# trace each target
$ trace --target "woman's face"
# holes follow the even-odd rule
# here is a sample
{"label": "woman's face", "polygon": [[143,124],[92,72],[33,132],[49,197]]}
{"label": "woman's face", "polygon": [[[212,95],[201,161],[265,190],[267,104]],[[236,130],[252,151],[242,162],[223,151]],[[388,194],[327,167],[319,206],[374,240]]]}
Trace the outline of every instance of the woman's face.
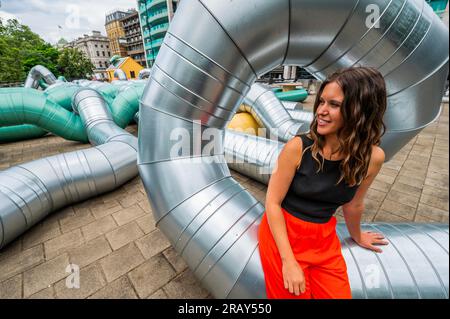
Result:
{"label": "woman's face", "polygon": [[339,85],[335,82],[331,82],[325,86],[321,96],[319,105],[316,111],[317,121],[317,130],[318,134],[324,136],[332,134],[336,134],[339,129],[343,127],[344,123],[343,118],[341,112],[341,107],[344,100],[344,94],[342,90]]}

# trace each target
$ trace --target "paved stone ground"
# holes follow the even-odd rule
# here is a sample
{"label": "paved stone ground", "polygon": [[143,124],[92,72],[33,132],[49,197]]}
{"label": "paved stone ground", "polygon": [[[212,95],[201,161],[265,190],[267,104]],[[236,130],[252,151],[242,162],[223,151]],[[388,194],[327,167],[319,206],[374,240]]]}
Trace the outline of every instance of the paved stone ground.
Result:
{"label": "paved stone ground", "polygon": [[[176,253],[160,231],[156,229],[149,204],[141,181],[138,177],[116,190],[102,196],[77,204],[54,213],[5,248],[0,253],[0,298],[211,298],[208,292],[200,286],[184,262]],[[385,164],[368,193],[363,221],[385,221],[448,222],[449,210],[449,158],[448,103],[438,121],[425,129],[407,145],[391,160]],[[88,147],[90,147],[52,136],[34,140],[0,145],[0,169],[46,156]],[[232,174],[263,203],[267,187],[237,173]],[[65,283],[68,275],[65,271],[70,262],[80,266],[80,289],[67,289]],[[129,126],[128,131],[136,134],[136,126]],[[311,107],[312,97],[308,97],[306,106]],[[338,212],[338,220],[343,220],[342,213]]]}

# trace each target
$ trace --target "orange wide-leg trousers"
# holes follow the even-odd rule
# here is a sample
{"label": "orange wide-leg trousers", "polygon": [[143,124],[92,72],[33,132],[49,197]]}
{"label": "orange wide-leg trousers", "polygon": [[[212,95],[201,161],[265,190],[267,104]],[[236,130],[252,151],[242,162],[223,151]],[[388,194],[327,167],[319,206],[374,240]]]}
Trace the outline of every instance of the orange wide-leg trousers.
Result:
{"label": "orange wide-leg trousers", "polygon": [[346,264],[342,255],[340,242],[336,232],[336,218],[332,217],[327,223],[321,224],[304,221],[290,214],[283,209],[289,241],[296,259],[304,272],[305,277],[306,291],[298,296],[289,292],[289,290],[284,288],[284,283],[282,275],[282,264],[279,252],[269,226],[266,213],[263,215],[259,230],[259,250],[265,278],[267,298],[272,299],[351,299],[351,293]]}

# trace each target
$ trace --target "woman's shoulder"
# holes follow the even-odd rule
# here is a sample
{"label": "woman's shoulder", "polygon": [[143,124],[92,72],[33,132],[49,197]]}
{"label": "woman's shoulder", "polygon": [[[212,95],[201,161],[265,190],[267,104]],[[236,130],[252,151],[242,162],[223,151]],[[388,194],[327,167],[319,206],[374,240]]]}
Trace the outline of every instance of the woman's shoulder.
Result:
{"label": "woman's shoulder", "polygon": [[286,152],[294,154],[301,153],[303,149],[304,141],[303,143],[303,139],[299,134],[291,139],[286,143],[284,148],[286,151]]}
{"label": "woman's shoulder", "polygon": [[371,159],[375,161],[376,162],[384,162],[384,160],[386,157],[382,148],[377,145],[373,145],[372,148],[372,155]]}
{"label": "woman's shoulder", "polygon": [[280,155],[280,159],[281,157],[285,163],[292,163],[292,166],[298,168],[301,162],[303,149],[303,143],[302,139],[298,136],[295,136],[295,137],[289,140],[284,146]]}
{"label": "woman's shoulder", "polygon": [[306,133],[302,133],[304,134],[299,134],[294,137],[287,142],[287,144],[291,144],[288,146],[298,150],[300,146],[300,151],[301,151],[305,148],[311,145],[313,142],[312,138]]}
{"label": "woman's shoulder", "polygon": [[372,148],[372,152],[370,161],[369,166],[369,170],[374,169],[374,170],[378,170],[381,167],[385,160],[385,154],[384,150],[380,147],[376,145],[373,145]]}

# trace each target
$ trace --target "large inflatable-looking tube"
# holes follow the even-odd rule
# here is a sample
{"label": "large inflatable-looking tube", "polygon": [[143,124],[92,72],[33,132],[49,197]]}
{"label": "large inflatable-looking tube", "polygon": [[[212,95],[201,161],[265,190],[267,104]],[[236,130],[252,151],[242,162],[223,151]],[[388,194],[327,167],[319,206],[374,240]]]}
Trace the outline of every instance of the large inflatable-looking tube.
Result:
{"label": "large inflatable-looking tube", "polygon": [[285,101],[281,101],[286,110],[303,110],[303,104],[299,102]]}
{"label": "large inflatable-looking tube", "polygon": [[75,93],[80,89],[80,86],[75,84],[64,82],[60,82],[55,84],[48,87],[43,93],[50,99],[66,110],[72,111],[72,98]]}
{"label": "large inflatable-looking tube", "polygon": [[[310,125],[314,118],[314,114],[310,111],[303,110],[299,110],[295,109],[297,110],[288,110],[288,112],[292,118],[293,120],[298,122],[303,123],[302,132],[305,131],[309,131]],[[304,128],[306,127],[307,129]]]}
{"label": "large inflatable-looking tube", "polygon": [[297,134],[305,132],[309,130],[309,123],[303,123],[293,120],[289,113],[270,88],[261,84],[255,83],[245,97],[244,102],[240,107],[240,111],[245,111],[249,113],[253,116],[260,126],[269,129],[274,136],[285,142],[293,138]]}
{"label": "large inflatable-looking tube", "polygon": [[0,127],[0,143],[6,143],[41,137],[47,134],[48,132],[36,126],[32,125],[24,124],[26,125],[16,125],[12,126]]}
{"label": "large inflatable-looking tube", "polygon": [[87,136],[79,116],[63,108],[47,97],[43,92],[32,89],[20,88],[12,88],[10,89],[4,89],[0,90],[0,125],[4,126],[8,126],[24,124],[31,124],[69,140],[87,142]]}
{"label": "large inflatable-looking tube", "polygon": [[51,85],[55,83],[56,83],[57,79],[56,78],[51,71],[50,71],[45,67],[41,65],[35,65],[29,72],[26,80],[24,86],[26,88],[32,88],[37,89],[39,86],[39,82],[42,78],[43,82],[47,85]]}
{"label": "large inflatable-looking tube", "polygon": [[[116,96],[119,90],[119,88],[117,85],[113,85],[110,83],[95,81],[91,81],[86,83],[82,82],[84,87],[85,86],[94,89],[99,92],[105,97],[107,102],[111,102]],[[125,81],[119,81],[122,83],[128,83]]]}
{"label": "large inflatable-looking tube", "polygon": [[[271,88],[258,83],[252,85],[250,90],[244,99],[244,103],[240,106],[239,110],[247,112],[253,116],[260,126],[270,130],[272,137],[277,138],[282,142],[286,142],[298,134],[304,133],[309,131],[309,127],[312,121],[313,115],[311,112],[296,110],[287,110],[283,103],[276,97]],[[295,119],[291,116],[294,115]]]}
{"label": "large inflatable-looking tube", "polygon": [[0,249],[31,227],[50,213],[63,207],[112,190],[118,187],[137,175],[136,159],[137,153],[137,139],[129,133],[115,125],[109,112],[106,104],[100,94],[90,89],[83,89],[74,96],[74,108],[78,111],[85,126],[90,141],[98,147],[56,155],[15,166],[0,172]]}
{"label": "large inflatable-looking tube", "polygon": [[226,162],[228,163],[228,167],[264,184],[268,184],[272,172],[279,154],[284,146],[284,143],[280,142],[227,129],[225,133],[224,144],[224,150]]}
{"label": "large inflatable-looking tube", "polygon": [[[40,137],[45,135],[49,132],[41,128],[34,125],[26,124],[19,125],[0,127],[0,143],[11,142]],[[43,93],[51,100],[63,108],[70,111],[72,109],[71,102],[71,98],[78,88],[80,87],[74,84],[65,83],[60,81],[48,87]],[[7,92],[8,89],[1,89],[0,91]],[[5,124],[0,122],[0,126]]]}
{"label": "large inflatable-looking tube", "polygon": [[120,81],[128,81],[128,79],[126,75],[125,71],[124,71],[121,69],[116,69],[114,72],[114,77],[118,79]]}
{"label": "large inflatable-looking tube", "polygon": [[306,100],[308,96],[308,92],[304,89],[295,89],[297,90],[293,90],[284,92],[274,92],[277,97],[277,98],[283,101],[300,102],[302,102]]}
{"label": "large inflatable-looking tube", "polygon": [[[71,102],[74,95],[81,87],[77,85],[68,83],[58,83],[48,88],[44,93],[36,90],[20,88],[0,89],[0,125],[6,127],[0,127],[0,142],[7,142],[42,136],[49,132],[67,139],[83,142],[87,142],[87,136],[81,120],[77,114],[71,112],[72,108]],[[123,128],[131,122],[139,107],[139,99],[143,91],[143,84],[134,84],[127,86],[113,99],[117,91],[111,90],[114,85],[94,82],[87,87],[93,88],[101,94],[108,104],[114,121],[119,127]]]}
{"label": "large inflatable-looking tube", "polygon": [[145,68],[143,69],[139,72],[138,79],[140,79],[140,80],[149,78],[149,77],[151,73],[151,69]]}
{"label": "large inflatable-looking tube", "polygon": [[[215,297],[252,298],[265,296],[264,279],[258,252],[257,229],[264,207],[233,179],[225,162],[220,137],[214,150],[204,153],[201,148],[211,142],[200,139],[212,128],[223,130],[257,77],[279,65],[300,65],[320,79],[339,68],[360,64],[376,67],[385,76],[389,97],[385,121],[388,130],[382,145],[389,159],[416,134],[438,116],[448,67],[448,30],[423,0],[345,0],[332,2],[323,0],[291,0],[273,1],[251,0],[221,1],[209,0],[184,0],[180,4],[162,45],[141,102],[139,133],[139,169],[158,225],[201,282]],[[448,298],[448,225],[375,224],[366,226],[384,232],[390,243],[380,255],[354,245],[341,223],[338,227],[348,268],[353,297],[358,298]],[[170,138],[175,129],[189,133],[198,144],[188,152],[171,152],[178,142]],[[380,275],[378,285],[369,287],[364,274],[375,269]],[[367,8],[375,4],[381,15],[371,24],[367,23]],[[194,31],[185,25],[197,25]],[[317,21],[321,21],[321,27],[317,29]]]}
{"label": "large inflatable-looking tube", "polygon": [[111,111],[114,121],[118,126],[123,128],[127,125],[132,121],[134,116],[139,109],[139,102],[142,95],[144,89],[144,85],[133,85],[128,87],[119,93],[116,97],[111,105]]}

